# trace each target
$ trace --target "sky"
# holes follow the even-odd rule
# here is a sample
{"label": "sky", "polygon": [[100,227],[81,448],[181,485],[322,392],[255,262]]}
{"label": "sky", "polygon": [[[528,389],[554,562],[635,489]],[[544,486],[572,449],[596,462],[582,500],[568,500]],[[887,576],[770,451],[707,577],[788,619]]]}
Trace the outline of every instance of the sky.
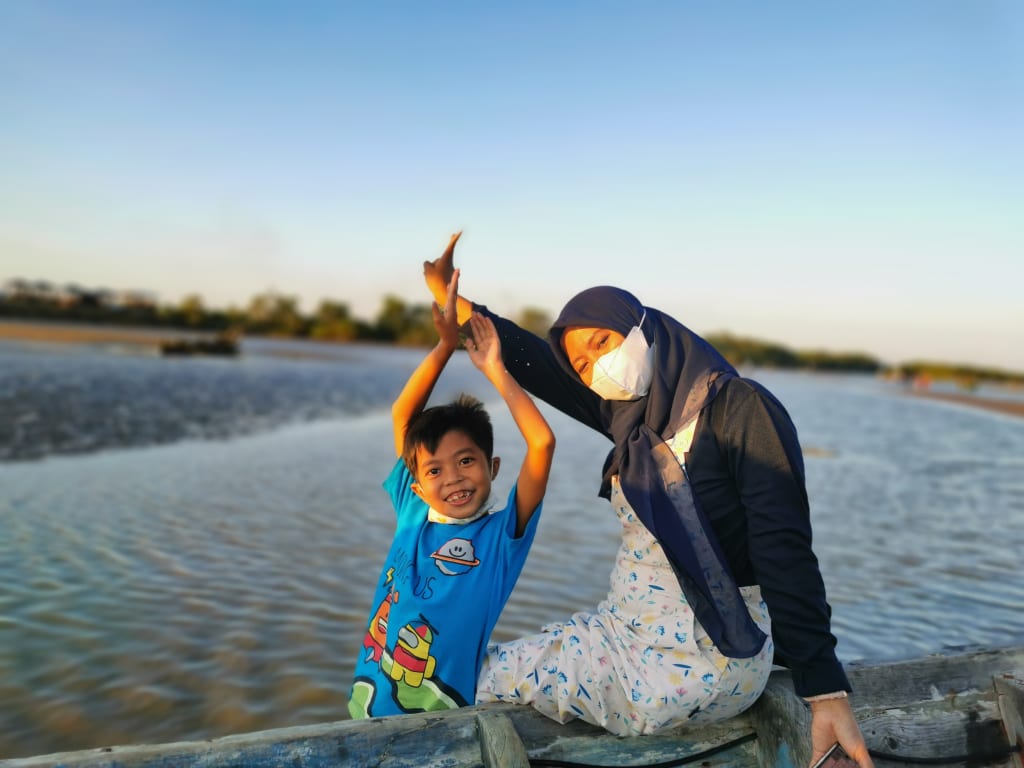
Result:
{"label": "sky", "polygon": [[0,5],[0,282],[15,278],[155,293],[162,304],[198,293],[209,307],[243,306],[267,291],[298,297],[306,312],[325,299],[347,303],[355,316],[372,321],[387,295],[427,303],[420,263],[439,254],[453,231],[464,230],[456,256],[464,295],[507,315],[535,307],[555,316],[566,300],[592,284],[617,284],[700,333],[730,332],[799,348],[863,352],[888,363],[925,359],[1024,371],[1024,8],[1018,0],[867,0],[855,3],[791,2],[352,2],[1,0]]}

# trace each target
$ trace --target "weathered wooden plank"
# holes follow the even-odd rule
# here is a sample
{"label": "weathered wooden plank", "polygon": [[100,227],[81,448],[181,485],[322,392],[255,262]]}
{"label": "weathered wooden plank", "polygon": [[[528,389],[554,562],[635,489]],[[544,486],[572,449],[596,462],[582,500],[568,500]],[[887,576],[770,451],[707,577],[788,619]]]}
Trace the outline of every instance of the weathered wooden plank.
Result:
{"label": "weathered wooden plank", "polygon": [[511,721],[504,714],[494,711],[487,711],[478,713],[477,718],[481,755],[485,768],[529,768],[530,764],[526,751]]}
{"label": "weathered wooden plank", "polygon": [[994,692],[990,691],[983,695],[920,703],[911,707],[896,707],[876,710],[866,714],[860,711],[858,719],[865,738],[871,748],[880,752],[914,758],[935,758],[997,751],[1006,747],[1001,728],[1001,719]]}
{"label": "weathered wooden plank", "polygon": [[[1024,654],[1017,648],[998,651],[970,652],[952,657],[933,657],[905,662],[894,662],[849,670],[854,692],[851,703],[870,750],[916,758],[934,758],[1003,752],[1007,746],[992,676],[997,669],[1004,676],[1007,669],[1024,669]],[[790,691],[788,673],[777,671],[751,713],[758,736],[758,766],[792,765],[796,768],[806,767],[809,756],[809,708]],[[876,766],[893,764],[876,757]]]}
{"label": "weathered wooden plank", "polygon": [[[754,735],[749,719],[744,715],[727,722],[697,727],[679,727],[656,734],[632,737],[617,737],[600,728],[577,721],[560,724],[525,707],[513,707],[507,713],[530,757],[536,759],[561,760],[579,763],[622,766],[654,764],[697,755],[749,738]],[[709,768],[750,767],[754,761],[754,745],[744,742],[700,760],[697,764]]]}
{"label": "weathered wooden plank", "polygon": [[[667,761],[701,753],[754,734],[746,717],[697,729],[678,729],[651,736],[620,738],[594,726],[576,721],[561,725],[530,708],[493,704],[442,714],[424,714],[288,728],[198,742],[120,747],[0,761],[1,768],[234,768],[241,766],[253,768],[287,765],[297,768],[455,768],[477,768],[485,765],[478,734],[478,716],[492,713],[506,718],[518,734],[523,750],[531,756],[608,765],[634,765]],[[707,768],[730,768],[753,765],[753,745],[743,744],[700,761]]]}
{"label": "weathered wooden plank", "polygon": [[1013,675],[1005,674],[994,678],[994,684],[1008,742],[1019,750],[1013,759],[1013,768],[1024,768],[1024,680]]}
{"label": "weathered wooden plank", "polygon": [[[267,768],[285,765],[295,768],[472,768],[525,765],[524,756],[602,765],[641,765],[693,757],[705,768],[803,768],[809,763],[809,708],[793,693],[789,674],[776,670],[759,702],[748,713],[724,723],[696,728],[681,727],[652,736],[620,738],[583,723],[558,724],[530,708],[497,704],[452,711],[287,728],[203,741],[120,747],[0,761],[0,768]],[[851,702],[868,744],[873,750],[924,758],[1006,751],[1009,743],[1024,744],[1024,646],[1000,651],[983,651],[849,669],[855,692]],[[995,763],[1000,768],[1024,768],[1018,755]]]}
{"label": "weathered wooden plank", "polygon": [[852,664],[847,667],[857,706],[880,707],[893,704],[942,699],[951,695],[992,689],[992,677],[1016,670],[1024,670],[1024,646],[1004,649],[968,650],[910,660],[868,665]]}
{"label": "weathered wooden plank", "polygon": [[268,768],[286,765],[296,768],[442,768],[482,768],[474,710],[466,709],[440,714],[430,713],[278,729],[202,741],[156,745],[126,746],[0,761],[2,768],[199,768]]}
{"label": "weathered wooden plank", "polygon": [[803,768],[810,764],[811,751],[810,738],[810,711],[808,705],[794,693],[788,673],[773,674],[764,692],[749,712],[753,728],[757,733],[756,757],[758,768]]}

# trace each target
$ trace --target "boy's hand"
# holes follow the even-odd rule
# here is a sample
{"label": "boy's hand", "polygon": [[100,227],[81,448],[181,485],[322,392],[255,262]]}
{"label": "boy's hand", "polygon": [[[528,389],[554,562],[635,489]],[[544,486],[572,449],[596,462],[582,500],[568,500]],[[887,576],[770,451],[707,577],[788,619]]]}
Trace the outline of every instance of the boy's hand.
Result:
{"label": "boy's hand", "polygon": [[455,245],[463,232],[459,231],[453,234],[446,249],[440,257],[432,261],[423,261],[423,267],[425,280],[428,288],[437,300],[444,295],[452,279],[454,271],[454,253]]}
{"label": "boy's hand", "polygon": [[[472,362],[479,370],[490,378],[490,372],[500,372],[504,370],[504,365],[501,354],[501,344],[493,321],[487,317],[474,312],[470,319],[472,338],[465,339],[465,346]],[[454,272],[458,276],[458,269]]]}
{"label": "boy's hand", "polygon": [[436,301],[432,305],[432,312],[434,325],[440,337],[440,344],[453,351],[458,345],[459,335],[459,326],[457,317],[456,304],[458,292],[459,271],[455,269],[447,285],[445,305],[443,309]]}

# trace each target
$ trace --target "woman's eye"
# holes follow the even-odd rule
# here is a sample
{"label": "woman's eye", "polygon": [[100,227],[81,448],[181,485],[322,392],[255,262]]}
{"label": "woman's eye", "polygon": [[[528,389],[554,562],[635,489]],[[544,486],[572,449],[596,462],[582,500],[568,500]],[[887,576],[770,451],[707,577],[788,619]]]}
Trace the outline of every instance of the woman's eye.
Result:
{"label": "woman's eye", "polygon": [[604,335],[599,339],[598,344],[598,348],[603,348],[606,346],[609,339],[609,335]]}

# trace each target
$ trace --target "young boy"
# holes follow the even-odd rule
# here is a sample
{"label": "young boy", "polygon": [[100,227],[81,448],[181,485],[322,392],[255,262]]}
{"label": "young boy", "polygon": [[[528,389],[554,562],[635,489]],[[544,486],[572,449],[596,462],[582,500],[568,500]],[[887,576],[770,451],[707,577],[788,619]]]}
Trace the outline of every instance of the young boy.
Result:
{"label": "young boy", "polygon": [[452,404],[424,409],[435,384],[458,343],[457,298],[458,270],[448,286],[446,311],[433,304],[433,317],[440,339],[411,376],[392,407],[395,447],[399,460],[384,484],[397,514],[397,528],[376,592],[348,706],[353,718],[452,708],[472,703],[487,641],[520,573],[533,539],[555,447],[555,437],[534,403],[503,366],[499,340],[492,321],[479,315],[470,319],[472,338],[464,342],[471,360],[502,396],[526,442],[526,456],[505,507],[493,511],[487,504],[500,459],[492,457],[493,435],[489,418],[478,401],[464,395]]}

